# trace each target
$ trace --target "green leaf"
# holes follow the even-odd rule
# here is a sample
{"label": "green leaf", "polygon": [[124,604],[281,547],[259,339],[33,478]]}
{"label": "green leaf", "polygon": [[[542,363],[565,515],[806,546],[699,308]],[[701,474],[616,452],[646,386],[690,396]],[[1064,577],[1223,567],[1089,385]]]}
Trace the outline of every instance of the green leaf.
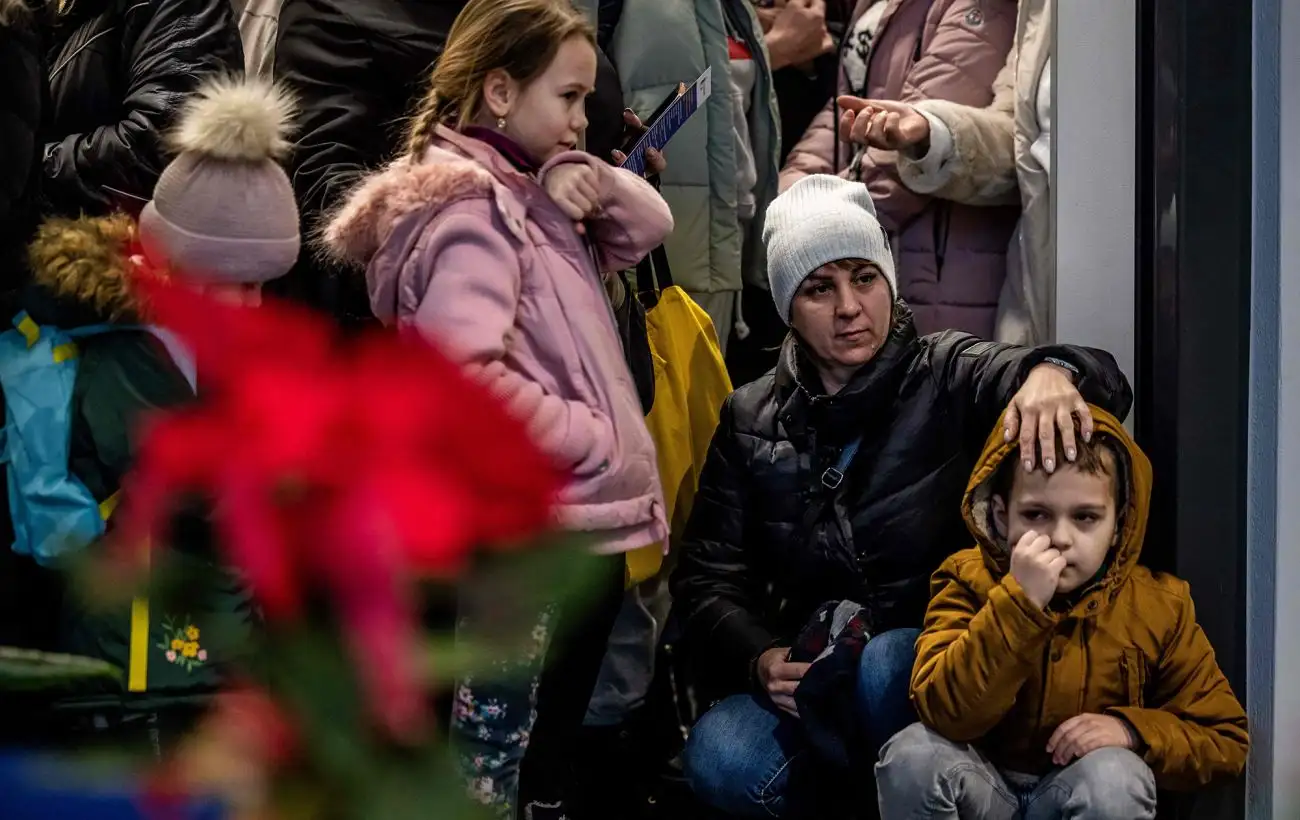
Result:
{"label": "green leaf", "polygon": [[72,655],[49,653],[12,647],[0,647],[0,690],[38,690],[62,687],[69,684],[92,679],[109,679],[122,683],[123,675],[119,668],[101,660]]}

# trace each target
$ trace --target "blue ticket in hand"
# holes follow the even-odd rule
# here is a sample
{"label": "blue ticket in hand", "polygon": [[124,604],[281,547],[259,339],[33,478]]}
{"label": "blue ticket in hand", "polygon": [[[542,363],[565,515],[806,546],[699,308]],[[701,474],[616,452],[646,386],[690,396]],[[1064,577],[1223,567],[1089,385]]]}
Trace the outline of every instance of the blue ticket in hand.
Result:
{"label": "blue ticket in hand", "polygon": [[707,68],[691,85],[679,85],[677,94],[647,126],[645,131],[630,150],[626,151],[627,157],[619,166],[642,176],[646,169],[645,153],[647,149],[662,150],[675,134],[709,97],[711,93],[711,68]]}

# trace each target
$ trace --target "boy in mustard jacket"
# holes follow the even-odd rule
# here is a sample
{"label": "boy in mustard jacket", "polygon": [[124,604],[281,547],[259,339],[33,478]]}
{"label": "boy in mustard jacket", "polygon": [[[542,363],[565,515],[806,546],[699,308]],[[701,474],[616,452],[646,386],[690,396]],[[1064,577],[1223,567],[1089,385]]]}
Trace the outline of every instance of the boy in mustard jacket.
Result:
{"label": "boy in mustard jacket", "polygon": [[1155,818],[1156,789],[1193,790],[1236,777],[1245,765],[1248,746],[1247,719],[1195,617],[1187,583],[1137,565],[1148,517],[1152,473],[1150,463],[1117,420],[1094,407],[1095,435],[1057,443],[1058,453],[1077,446],[1077,458],[1048,475],[1040,468],[1029,474],[1019,465],[1016,442],[1005,443],[998,425],[969,483],[962,510],[979,546],[953,554],[936,573],[912,679],[912,700],[922,721],[897,734],[884,748],[876,772],[882,819],[921,817],[981,820],[1071,818]]}

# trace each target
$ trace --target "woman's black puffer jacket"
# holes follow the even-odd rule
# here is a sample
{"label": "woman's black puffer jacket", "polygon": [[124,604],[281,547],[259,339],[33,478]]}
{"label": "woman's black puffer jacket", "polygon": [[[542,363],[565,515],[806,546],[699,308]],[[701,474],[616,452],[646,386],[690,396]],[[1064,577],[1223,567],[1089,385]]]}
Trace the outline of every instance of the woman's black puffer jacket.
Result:
{"label": "woman's black puffer jacket", "polygon": [[[875,358],[839,393],[828,397],[794,341],[787,341],[775,370],[736,391],[727,399],[708,455],[672,585],[677,616],[681,617],[688,646],[702,661],[698,671],[709,690],[735,691],[749,685],[753,660],[766,649],[789,643],[820,603],[833,600],[853,600],[868,608],[874,631],[921,626],[931,574],[951,552],[971,546],[960,512],[961,497],[984,442],[1031,368],[1054,356],[1079,369],[1078,386],[1085,399],[1123,418],[1132,404],[1130,387],[1109,353],[1063,345],[1033,349],[986,342],[955,330],[918,338],[906,307],[898,305],[894,331]],[[820,481],[824,471],[835,465],[843,447],[860,435],[861,444],[838,493],[830,493]],[[805,530],[810,507],[823,513]]]}
{"label": "woman's black puffer jacket", "polygon": [[168,159],[163,140],[186,96],[213,73],[243,71],[242,45],[229,0],[68,0],[55,28],[49,56],[52,105],[44,162],[44,194],[52,212],[63,215],[104,214],[116,207],[134,211],[151,197],[157,179]]}
{"label": "woman's black puffer jacket", "polygon": [[44,56],[38,33],[36,14],[23,0],[0,0],[0,74],[7,88],[0,96],[0,315],[5,327],[17,305],[17,298],[27,280],[26,247],[39,220],[40,165],[41,147],[39,138],[46,87]]}

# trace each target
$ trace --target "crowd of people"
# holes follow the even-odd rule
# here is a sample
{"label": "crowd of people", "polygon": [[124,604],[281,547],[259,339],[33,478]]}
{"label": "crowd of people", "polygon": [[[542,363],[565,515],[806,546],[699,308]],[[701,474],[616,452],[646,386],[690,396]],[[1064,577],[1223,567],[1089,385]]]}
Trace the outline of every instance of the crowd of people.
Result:
{"label": "crowd of people", "polygon": [[[1108,352],[1055,342],[1051,213],[1051,3],[1031,0],[0,0],[0,71],[12,88],[0,105],[0,285],[4,311],[24,334],[76,334],[81,340],[61,459],[109,520],[147,413],[192,400],[203,381],[166,329],[147,327],[131,275],[142,254],[217,298],[256,306],[264,292],[322,310],[345,329],[409,327],[435,343],[503,401],[567,477],[556,520],[590,542],[597,589],[580,604],[556,600],[518,627],[534,644],[503,673],[459,682],[446,721],[470,793],[504,818],[634,818],[627,769],[655,756],[606,754],[610,730],[650,745],[663,733],[632,731],[666,678],[685,677],[697,705],[677,764],[698,803],[727,817],[1154,818],[1158,792],[1209,788],[1241,773],[1249,744],[1245,716],[1198,625],[1188,584],[1140,565],[1153,470],[1122,424],[1133,402],[1129,384]],[[223,681],[205,622],[256,630],[256,611],[197,516],[175,547],[211,582],[206,608],[159,645],[171,665],[145,685],[78,691],[6,721],[5,735],[31,743],[117,732],[185,725]],[[132,668],[131,619],[90,615],[77,607],[38,531],[8,522],[1,559],[0,642],[102,657]],[[648,151],[645,176],[621,168],[627,147],[667,92],[711,69],[713,93],[663,151]],[[473,630],[475,612],[464,608],[456,628]],[[664,632],[678,650],[665,667]]]}

